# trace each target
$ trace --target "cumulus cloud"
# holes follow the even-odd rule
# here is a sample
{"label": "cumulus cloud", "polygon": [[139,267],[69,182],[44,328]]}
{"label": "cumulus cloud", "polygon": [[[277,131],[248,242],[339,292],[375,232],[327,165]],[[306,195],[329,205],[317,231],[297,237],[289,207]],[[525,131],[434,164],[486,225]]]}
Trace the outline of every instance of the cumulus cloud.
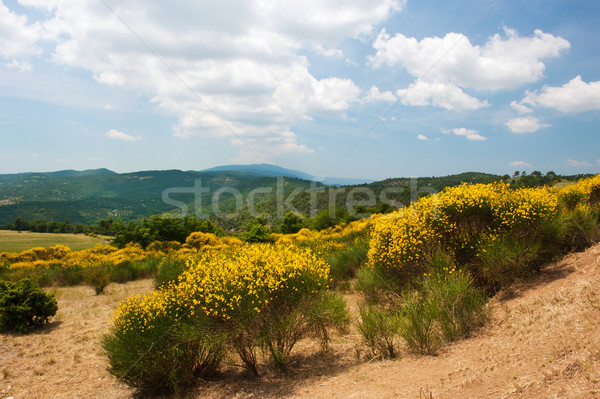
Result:
{"label": "cumulus cloud", "polygon": [[254,151],[275,154],[283,147],[291,151],[305,151],[300,138],[290,130],[294,123],[315,117],[344,118],[349,107],[360,100],[360,90],[351,79],[334,76],[316,77],[310,74],[306,51],[329,57],[344,58],[339,45],[347,38],[362,38],[372,34],[375,26],[403,7],[406,0],[326,0],[315,2],[296,0],[281,2],[236,0],[225,2],[210,0],[199,2],[167,2],[156,1],[115,3],[110,6],[152,50],[145,47],[102,2],[87,0],[72,2],[61,0],[19,0],[22,5],[42,9],[52,17],[42,22],[44,34],[51,35],[56,45],[52,57],[57,64],[88,70],[102,84],[130,89],[150,98],[159,107],[175,115],[179,119],[173,130],[177,136],[208,135],[224,137],[254,146]]}
{"label": "cumulus cloud", "polygon": [[417,139],[424,141],[428,141],[430,140],[427,136],[420,134],[417,137]]}
{"label": "cumulus cloud", "polygon": [[512,101],[510,105],[514,109],[518,112],[522,114],[530,113],[533,112],[533,109],[522,103],[516,102],[517,101]]}
{"label": "cumulus cloud", "polygon": [[466,138],[471,141],[482,141],[487,140],[487,138],[483,136],[480,135],[476,130],[464,128],[465,127],[460,127],[462,128],[456,128],[449,130],[445,129],[441,129],[442,133],[447,134],[454,134],[458,136],[462,136]]}
{"label": "cumulus cloud", "polygon": [[399,89],[396,93],[404,105],[421,106],[432,105],[449,110],[473,110],[488,106],[487,101],[482,101],[465,93],[458,87],[452,84],[436,82],[431,82],[419,81],[405,89]]}
{"label": "cumulus cloud", "polygon": [[565,113],[571,113],[582,112],[592,110],[600,110],[600,81],[587,83],[582,80],[581,76],[577,76],[561,87],[544,86],[540,92],[527,92],[521,103],[532,106],[538,106],[548,108],[553,108]]}
{"label": "cumulus cloud", "polygon": [[397,98],[391,91],[387,91],[381,92],[377,86],[372,86],[367,93],[363,101],[365,102],[369,102],[384,101],[393,102],[397,100]]}
{"label": "cumulus cloud", "polygon": [[522,117],[516,118],[510,120],[505,124],[512,133],[520,134],[525,133],[531,133],[543,128],[551,126],[550,124],[546,124],[540,123],[539,119],[535,117],[531,116]]}
{"label": "cumulus cloud", "polygon": [[13,12],[0,1],[0,58],[7,62],[3,63],[5,67],[17,69],[23,72],[32,72],[33,66],[29,61],[31,57],[41,53],[38,43],[41,37],[41,25],[37,23],[30,24],[26,15],[19,15]]}
{"label": "cumulus cloud", "polygon": [[105,133],[106,136],[110,138],[119,140],[128,141],[134,141],[141,140],[141,136],[133,136],[119,131],[114,129],[111,129]]}
{"label": "cumulus cloud", "polygon": [[589,162],[585,161],[581,161],[570,159],[568,159],[567,164],[568,166],[573,167],[588,167],[592,166]]}
{"label": "cumulus cloud", "polygon": [[514,167],[523,167],[528,168],[532,167],[532,165],[526,162],[522,161],[514,161],[509,163],[509,166]]}
{"label": "cumulus cloud", "polygon": [[[443,95],[450,91],[466,96],[461,90],[466,88],[491,91],[515,88],[525,84],[537,81],[544,76],[545,65],[542,60],[558,56],[571,46],[565,39],[538,30],[530,37],[522,37],[514,30],[505,27],[505,36],[497,34],[489,38],[483,46],[473,45],[465,35],[450,32],[443,37],[429,37],[421,40],[398,33],[392,36],[383,29],[373,44],[377,54],[369,57],[369,63],[376,68],[384,66],[404,68],[411,75],[431,84],[421,87],[422,92],[431,93],[429,97],[439,97],[439,87],[444,87]],[[470,101],[457,103],[470,106],[473,110],[474,100],[482,102],[471,97]],[[428,104],[443,106],[444,101],[427,101]],[[425,105],[416,101],[406,103],[412,105]],[[420,97],[428,96],[422,93]]]}

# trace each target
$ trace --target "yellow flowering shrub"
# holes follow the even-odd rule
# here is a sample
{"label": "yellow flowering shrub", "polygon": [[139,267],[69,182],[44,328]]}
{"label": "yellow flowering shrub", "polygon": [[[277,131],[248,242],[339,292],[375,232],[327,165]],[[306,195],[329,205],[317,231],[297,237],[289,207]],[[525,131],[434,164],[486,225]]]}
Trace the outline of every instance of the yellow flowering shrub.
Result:
{"label": "yellow flowering shrub", "polygon": [[599,174],[591,178],[583,179],[572,185],[566,187],[560,190],[559,199],[562,205],[568,209],[573,209],[582,204],[586,204],[595,207],[600,206],[600,174]]}
{"label": "yellow flowering shrub", "polygon": [[[276,364],[285,365],[293,345],[313,327],[320,325],[323,332],[325,325],[342,319],[332,312],[331,317],[314,316],[334,308],[345,316],[345,306],[342,302],[333,300],[326,294],[329,282],[329,267],[323,260],[309,249],[290,245],[254,244],[233,248],[201,252],[189,258],[186,269],[177,281],[171,283],[161,290],[153,291],[142,297],[134,296],[123,302],[116,312],[114,322],[105,342],[131,342],[134,338],[145,342],[143,337],[157,335],[156,329],[165,329],[165,319],[174,324],[201,324],[205,335],[197,339],[206,339],[217,334],[226,334],[228,347],[237,353],[246,367],[257,374],[255,349],[260,345],[271,355]],[[123,369],[122,359],[112,359],[111,366],[115,371]]]}
{"label": "yellow flowering shrub", "polygon": [[505,231],[523,228],[534,225],[539,221],[557,214],[558,210],[557,190],[547,187],[513,190],[503,183],[466,184],[446,189],[437,195],[425,197],[403,209],[376,219],[372,228],[369,255],[370,264],[377,267],[413,272],[416,266],[424,269],[438,250],[446,252],[460,263],[466,263],[476,255],[484,241]]}

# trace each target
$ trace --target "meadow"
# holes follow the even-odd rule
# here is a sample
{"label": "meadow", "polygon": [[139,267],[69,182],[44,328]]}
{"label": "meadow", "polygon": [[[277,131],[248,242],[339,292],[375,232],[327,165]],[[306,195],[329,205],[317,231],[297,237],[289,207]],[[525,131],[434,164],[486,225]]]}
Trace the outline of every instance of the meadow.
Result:
{"label": "meadow", "polygon": [[34,247],[48,247],[56,245],[62,245],[67,246],[75,251],[91,248],[98,244],[107,245],[110,239],[107,237],[93,237],[82,234],[65,234],[39,233],[24,231],[20,232],[11,230],[0,230],[0,252],[19,252],[30,249]]}
{"label": "meadow", "polygon": [[124,384],[144,394],[182,393],[194,390],[205,381],[218,380],[231,369],[255,378],[276,373],[295,373],[298,351],[328,354],[339,340],[351,341],[357,363],[436,355],[485,329],[494,318],[492,303],[515,287],[542,275],[547,266],[570,252],[584,250],[600,240],[600,175],[560,189],[548,186],[515,189],[504,183],[465,184],[425,197],[397,211],[315,231],[304,228],[293,234],[271,234],[267,243],[248,243],[236,238],[200,232],[191,233],[184,242],[153,242],[144,247],[134,243],[118,248],[106,244],[75,252],[63,245],[0,253],[0,276],[8,280],[31,278],[44,286],[89,285],[99,297],[114,284],[152,277],[154,287],[145,293],[131,295],[120,303],[97,343],[106,359],[109,372]]}

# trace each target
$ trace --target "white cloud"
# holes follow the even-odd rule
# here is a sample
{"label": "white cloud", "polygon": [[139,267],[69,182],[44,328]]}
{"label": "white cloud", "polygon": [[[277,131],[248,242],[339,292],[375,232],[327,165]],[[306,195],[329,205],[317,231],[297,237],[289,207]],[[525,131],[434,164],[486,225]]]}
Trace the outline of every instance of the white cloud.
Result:
{"label": "white cloud", "polygon": [[516,102],[517,101],[512,101],[510,105],[514,109],[518,112],[522,114],[530,113],[533,112],[533,109],[524,104]]}
{"label": "white cloud", "polygon": [[584,161],[580,161],[571,159],[568,159],[567,164],[571,167],[588,167],[593,166],[588,162]]}
{"label": "white cloud", "polygon": [[[384,66],[404,68],[411,75],[428,83],[420,88],[418,97],[436,97],[440,94],[446,96],[448,92],[458,93],[469,101],[460,101],[447,109],[475,109],[486,103],[465,94],[461,89],[467,89],[495,91],[506,89],[513,89],[522,85],[540,80],[544,75],[545,65],[542,60],[558,56],[571,46],[567,40],[538,30],[530,37],[521,37],[513,30],[505,27],[505,38],[497,34],[489,38],[483,46],[473,45],[465,35],[450,32],[443,37],[428,37],[421,40],[398,33],[392,37],[383,29],[372,46],[376,49],[376,54],[367,58],[370,64],[376,68]],[[410,105],[424,105],[429,104],[443,107],[444,100],[431,101],[406,101]],[[460,104],[467,108],[459,108]]]}
{"label": "white cloud", "polygon": [[432,82],[419,81],[405,89],[399,89],[396,93],[404,105],[421,106],[432,105],[450,110],[473,110],[488,106],[487,101],[482,101],[465,93],[458,87],[452,84]]}
{"label": "white cloud", "polygon": [[424,141],[430,141],[430,140],[427,136],[420,134],[417,137],[417,139]]}
{"label": "white cloud", "polygon": [[434,79],[439,81],[452,82],[461,87],[473,88],[479,90],[496,90],[516,88],[524,84],[537,81],[543,77],[545,66],[541,59],[556,57],[571,46],[567,40],[535,29],[533,37],[521,37],[513,30],[505,28],[506,39],[497,34],[489,38],[484,46],[472,45],[466,36],[456,33],[448,33],[444,38],[436,37],[425,38],[420,41],[405,36],[399,33],[392,37],[383,30],[373,44],[378,53],[368,59],[375,67],[383,65],[404,67],[412,76],[421,76],[427,73],[428,79]]}
{"label": "white cloud", "polygon": [[487,140],[487,138],[483,136],[480,135],[476,130],[464,128],[465,127],[460,127],[462,128],[456,128],[449,130],[445,129],[441,129],[441,132],[445,134],[450,134],[452,133],[458,136],[462,136],[467,138],[468,140],[473,141],[482,141]]}
{"label": "white cloud", "polygon": [[532,166],[532,165],[526,162],[522,161],[514,161],[509,163],[509,166],[514,167],[520,167],[531,168]]}
{"label": "white cloud", "polygon": [[29,24],[27,16],[14,13],[0,1],[0,58],[8,61],[3,64],[5,67],[18,69],[23,72],[32,72],[33,66],[29,61],[31,57],[40,54],[41,50],[38,46],[38,42],[41,37],[41,27],[39,23]]}
{"label": "white cloud", "polygon": [[[347,109],[359,99],[360,90],[352,80],[334,76],[317,78],[311,74],[305,52],[309,51],[329,57],[344,57],[338,46],[347,38],[363,38],[373,33],[373,28],[404,6],[406,0],[324,0],[320,2],[247,0],[166,3],[159,1],[111,3],[115,12],[169,65],[168,69],[100,2],[93,0],[70,2],[63,0],[19,0],[22,5],[42,9],[53,17],[43,22],[43,30],[57,42],[53,57],[58,64],[88,70],[102,84],[130,89],[150,98],[159,107],[177,116],[178,122],[174,128],[174,135],[209,135],[241,139],[263,155],[277,154],[282,145],[289,150],[305,151],[299,137],[290,138],[291,126],[297,122],[318,116],[330,118],[345,118]],[[274,136],[280,141],[267,141]]]}
{"label": "white cloud", "polygon": [[510,120],[505,124],[512,133],[516,133],[518,134],[535,132],[541,128],[552,126],[550,124],[546,124],[540,123],[538,118],[531,116],[527,116],[523,117],[515,118]]}
{"label": "white cloud", "polygon": [[367,94],[363,101],[366,102],[384,101],[393,102],[397,100],[397,98],[391,91],[387,91],[381,92],[377,86],[372,86],[367,93]]}
{"label": "white cloud", "polygon": [[581,76],[577,76],[569,82],[560,87],[544,86],[540,93],[534,92],[527,92],[525,97],[521,103],[530,105],[556,109],[562,112],[568,113],[581,112],[592,110],[600,110],[600,81],[587,83],[582,80]]}
{"label": "white cloud", "polygon": [[110,138],[119,140],[128,141],[134,141],[141,140],[141,136],[133,136],[119,131],[114,129],[111,129],[105,133],[106,136]]}

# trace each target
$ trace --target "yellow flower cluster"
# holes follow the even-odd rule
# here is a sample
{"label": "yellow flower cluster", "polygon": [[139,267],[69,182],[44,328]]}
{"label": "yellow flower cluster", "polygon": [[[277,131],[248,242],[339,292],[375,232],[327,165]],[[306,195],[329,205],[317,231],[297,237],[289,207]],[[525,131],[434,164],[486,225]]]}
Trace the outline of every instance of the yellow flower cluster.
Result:
{"label": "yellow flower cluster", "polygon": [[344,225],[337,225],[317,232],[306,228],[301,229],[298,233],[292,234],[271,234],[271,239],[276,243],[282,244],[287,243],[294,243],[344,239],[353,236],[367,234],[372,225],[374,220],[379,216],[374,214],[371,218],[366,218],[351,222]]}
{"label": "yellow flower cluster", "polygon": [[596,207],[600,206],[600,173],[594,177],[580,180],[577,184],[570,185],[560,190],[559,199],[562,204],[567,208],[572,209],[580,205]]}
{"label": "yellow flower cluster", "polygon": [[329,266],[312,251],[292,245],[253,244],[240,246],[234,249],[202,252],[188,259],[188,267],[177,282],[170,285],[162,291],[154,291],[143,297],[132,297],[122,303],[115,313],[114,332],[141,331],[152,328],[156,320],[166,318],[173,320],[196,315],[204,315],[222,320],[228,320],[232,318],[248,318],[263,311],[272,303],[285,303],[301,296],[312,295],[327,287],[329,280]]}
{"label": "yellow flower cluster", "polygon": [[109,245],[98,245],[90,249],[79,251],[71,251],[68,247],[61,245],[53,246],[49,248],[35,248],[18,253],[9,253],[5,252],[0,255],[0,264],[12,269],[59,269],[82,268],[101,265],[113,265],[121,263],[125,261],[140,261],[152,255],[152,253],[145,251],[138,245],[129,245],[122,249],[118,249]]}
{"label": "yellow flower cluster", "polygon": [[102,265],[106,266],[115,265],[127,261],[137,262],[145,259],[169,255],[176,258],[185,258],[195,255],[200,251],[215,249],[222,249],[242,245],[242,241],[234,237],[219,237],[210,233],[195,232],[191,234],[183,245],[177,242],[152,242],[145,251],[139,244],[130,244],[121,249],[108,245],[97,245],[93,248],[74,252],[69,247],[62,245],[57,245],[47,248],[37,247],[18,253],[0,252],[0,267],[6,267],[12,269],[61,269],[82,268]]}
{"label": "yellow flower cluster", "polygon": [[439,248],[458,258],[475,252],[484,238],[494,237],[502,231],[529,225],[558,212],[558,191],[547,187],[513,190],[505,183],[493,183],[489,184],[466,184],[446,189],[437,195],[425,197],[405,208],[391,214],[382,216],[376,219],[372,228],[369,255],[370,265],[389,268],[400,268],[405,264],[420,263],[429,259]]}

